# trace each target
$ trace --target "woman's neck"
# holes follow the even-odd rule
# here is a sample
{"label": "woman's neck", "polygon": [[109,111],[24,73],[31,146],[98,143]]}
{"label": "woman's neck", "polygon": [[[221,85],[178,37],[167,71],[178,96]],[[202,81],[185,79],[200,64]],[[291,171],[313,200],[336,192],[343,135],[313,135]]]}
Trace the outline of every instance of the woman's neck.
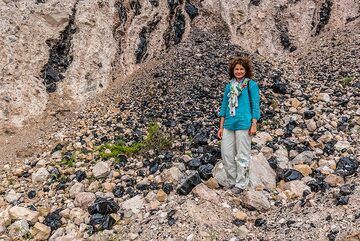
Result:
{"label": "woman's neck", "polygon": [[234,79],[238,82],[241,82],[245,77],[243,77],[239,79],[237,78]]}

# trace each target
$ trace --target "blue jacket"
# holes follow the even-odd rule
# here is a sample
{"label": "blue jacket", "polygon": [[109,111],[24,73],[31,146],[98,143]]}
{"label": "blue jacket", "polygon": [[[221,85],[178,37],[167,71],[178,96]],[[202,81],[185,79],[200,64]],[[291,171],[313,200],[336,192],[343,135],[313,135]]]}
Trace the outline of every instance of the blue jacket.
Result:
{"label": "blue jacket", "polygon": [[[242,91],[242,92],[238,98],[238,106],[235,110],[235,116],[230,116],[230,109],[228,105],[228,99],[229,99],[228,95],[231,86],[230,81],[226,86],[224,92],[223,98],[219,115],[221,117],[225,117],[224,128],[230,130],[246,130],[250,128],[252,118],[259,120],[260,118],[260,97],[258,84],[254,80],[250,80],[248,84]],[[249,94],[248,87],[250,87],[250,97],[249,99]],[[251,108],[250,105],[250,100],[251,98]]]}

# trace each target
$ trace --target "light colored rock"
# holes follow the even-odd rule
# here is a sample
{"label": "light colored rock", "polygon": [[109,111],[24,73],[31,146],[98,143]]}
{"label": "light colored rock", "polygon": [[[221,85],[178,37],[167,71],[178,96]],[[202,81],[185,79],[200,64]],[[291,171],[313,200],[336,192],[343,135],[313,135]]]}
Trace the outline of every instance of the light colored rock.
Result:
{"label": "light colored rock", "polygon": [[84,209],[88,208],[88,206],[92,204],[95,201],[96,197],[94,193],[86,192],[83,192],[76,194],[75,201],[74,203],[76,207],[80,207]]}
{"label": "light colored rock", "polygon": [[220,198],[216,192],[212,189],[208,188],[205,184],[201,183],[202,184],[197,185],[192,191],[194,194],[202,199],[212,202],[216,204],[220,202]]}
{"label": "light colored rock", "polygon": [[156,197],[156,199],[160,202],[165,202],[167,198],[167,194],[161,189],[157,192]]}
{"label": "light colored rock", "polygon": [[298,155],[292,160],[291,161],[292,164],[311,164],[313,159],[315,158],[315,154],[311,151],[304,151]]}
{"label": "light colored rock", "polygon": [[275,172],[270,166],[264,155],[261,153],[259,154],[251,157],[250,166],[250,173],[249,178],[250,176],[250,182],[249,186],[253,189],[262,188],[274,189],[276,186],[276,174]]}
{"label": "light colored rock", "polygon": [[10,225],[11,224],[11,220],[10,215],[7,209],[0,212],[0,225],[4,225],[6,227]]}
{"label": "light colored rock", "polygon": [[350,148],[350,143],[347,141],[339,141],[334,145],[336,146],[334,146],[337,151],[346,150]]}
{"label": "light colored rock", "polygon": [[317,100],[325,102],[329,102],[330,101],[330,97],[329,94],[325,93],[319,93],[317,97]]}
{"label": "light colored rock", "polygon": [[72,186],[71,187],[69,191],[70,197],[74,198],[76,195],[77,194],[83,192],[84,192],[84,184],[77,182]]}
{"label": "light colored rock", "polygon": [[212,177],[211,178],[205,181],[204,182],[205,185],[211,189],[218,189],[219,187],[219,185],[216,179]]}
{"label": "light colored rock", "polygon": [[228,188],[232,185],[231,184],[228,179],[222,162],[220,161],[218,162],[217,162],[213,169],[212,174],[213,176],[220,185]]}
{"label": "light colored rock", "polygon": [[324,180],[326,182],[331,186],[334,187],[343,185],[345,182],[343,177],[333,174],[329,174]]}
{"label": "light colored rock", "polygon": [[189,162],[191,160],[193,160],[191,159],[193,158],[188,155],[182,155],[181,158],[185,163]]}
{"label": "light colored rock", "polygon": [[179,182],[179,181],[182,176],[182,174],[178,167],[172,167],[168,169],[163,171],[161,175],[162,180],[165,182],[173,183],[175,184]]}
{"label": "light colored rock", "polygon": [[330,160],[320,159],[318,163],[319,166],[326,166],[332,169],[333,170],[337,169],[336,168],[336,164],[335,160]]}
{"label": "light colored rock", "polygon": [[301,106],[301,102],[297,99],[296,98],[292,98],[291,101],[291,106],[295,108],[297,108]]}
{"label": "light colored rock", "polygon": [[58,238],[64,235],[65,233],[65,229],[61,227],[60,228],[54,231],[54,232],[49,239],[49,241],[54,241]]}
{"label": "light colored rock", "polygon": [[261,191],[247,191],[243,194],[242,201],[242,205],[247,208],[254,209],[261,211],[265,211],[269,209],[270,209],[271,206],[269,201],[265,194]]}
{"label": "light colored rock", "polygon": [[10,208],[9,211],[10,216],[12,220],[19,220],[23,219],[33,224],[37,222],[39,216],[39,212],[30,210],[30,209],[23,207],[13,206],[15,207]]}
{"label": "light colored rock", "polygon": [[145,202],[144,198],[140,195],[138,195],[132,198],[127,200],[121,204],[122,208],[127,210],[131,210],[134,214],[141,212],[140,211],[144,206]]}
{"label": "light colored rock", "polygon": [[108,163],[101,161],[94,166],[92,171],[95,178],[101,178],[106,177],[108,176],[110,172],[110,168]]}
{"label": "light colored rock", "polygon": [[36,240],[47,240],[49,238],[51,231],[50,227],[47,226],[41,223],[37,222],[33,227],[31,230],[32,237]]}
{"label": "light colored rock", "polygon": [[35,183],[44,183],[48,178],[50,174],[49,173],[46,168],[42,167],[37,170],[39,171],[33,173],[32,176],[32,182]]}
{"label": "light colored rock", "polygon": [[8,232],[10,237],[22,237],[26,235],[29,231],[29,225],[27,221],[23,220],[19,220],[15,222],[8,227]]}
{"label": "light colored rock", "polygon": [[260,152],[264,155],[267,160],[270,159],[273,154],[273,149],[269,147],[265,146],[261,148]]}
{"label": "light colored rock", "polygon": [[289,168],[289,164],[288,151],[284,148],[282,147],[275,151],[274,156],[276,157],[277,161],[279,167],[283,169],[288,168]]}
{"label": "light colored rock", "polygon": [[269,142],[273,140],[273,139],[269,133],[265,132],[258,132],[255,137],[252,138],[252,142],[256,143],[257,145],[262,146],[266,144],[266,142]]}
{"label": "light colored rock", "polygon": [[8,203],[12,203],[20,199],[22,195],[22,194],[14,192],[16,191],[12,189],[7,193],[6,197],[5,195],[5,199]]}
{"label": "light colored rock", "polygon": [[235,217],[237,219],[244,221],[246,221],[248,218],[247,214],[241,211],[237,211],[239,212],[236,212]]}
{"label": "light colored rock", "polygon": [[36,167],[38,168],[45,167],[47,162],[45,161],[47,160],[42,159],[40,160],[36,163]]}
{"label": "light colored rock", "polygon": [[311,174],[312,172],[312,170],[310,166],[308,165],[302,164],[298,164],[300,165],[294,165],[294,169],[300,172],[305,176],[307,176]]}
{"label": "light colored rock", "polygon": [[311,191],[310,187],[303,183],[302,181],[298,180],[293,180],[295,181],[286,182],[284,186],[284,189],[289,191],[295,194],[295,196],[300,197],[302,197],[304,191],[308,191],[311,192]]}
{"label": "light colored rock", "polygon": [[331,133],[332,132],[326,131],[323,135],[318,138],[318,142],[319,141],[321,142],[324,143],[328,142],[332,140],[333,136]]}
{"label": "light colored rock", "polygon": [[317,128],[316,122],[312,119],[308,120],[305,121],[307,128],[310,132],[314,132]]}
{"label": "light colored rock", "polygon": [[334,172],[334,170],[327,166],[321,166],[315,169],[319,171],[323,174],[328,175]]}

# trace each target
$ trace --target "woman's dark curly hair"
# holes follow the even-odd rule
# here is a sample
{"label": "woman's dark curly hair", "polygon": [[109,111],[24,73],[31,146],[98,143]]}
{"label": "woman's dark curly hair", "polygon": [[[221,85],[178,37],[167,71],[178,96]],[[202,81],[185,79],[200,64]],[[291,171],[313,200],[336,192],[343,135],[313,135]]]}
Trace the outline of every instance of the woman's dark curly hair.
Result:
{"label": "woman's dark curly hair", "polygon": [[229,75],[231,79],[235,78],[234,73],[234,69],[237,64],[238,64],[242,65],[245,69],[246,72],[245,75],[246,78],[253,78],[253,69],[251,61],[248,57],[236,57],[231,59],[230,58],[229,67]]}

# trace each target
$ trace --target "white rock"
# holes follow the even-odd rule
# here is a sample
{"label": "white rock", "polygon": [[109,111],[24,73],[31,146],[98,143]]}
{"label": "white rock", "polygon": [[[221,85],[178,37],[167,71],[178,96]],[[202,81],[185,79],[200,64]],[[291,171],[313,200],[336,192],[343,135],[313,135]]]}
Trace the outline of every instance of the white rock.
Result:
{"label": "white rock", "polygon": [[205,184],[201,183],[202,184],[197,185],[192,191],[194,194],[202,199],[212,202],[216,204],[220,202],[220,198],[218,194],[213,190],[207,187]]}
{"label": "white rock", "polygon": [[35,183],[44,183],[48,178],[50,174],[49,173],[46,168],[42,167],[37,170],[39,171],[33,173],[32,176],[32,182]]}
{"label": "white rock", "polygon": [[313,159],[315,158],[315,154],[311,151],[305,151],[301,153],[294,158],[291,162],[293,164],[311,164]]}
{"label": "white rock", "polygon": [[12,220],[19,220],[24,219],[29,222],[33,224],[37,222],[39,216],[39,212],[30,210],[30,209],[23,207],[13,206],[15,207],[10,208],[9,211],[10,216]]}
{"label": "white rock", "polygon": [[122,208],[127,210],[131,210],[134,214],[139,213],[141,209],[144,206],[145,202],[144,198],[140,195],[138,195],[134,197],[128,200],[127,200],[121,204]]}
{"label": "white rock", "polygon": [[16,193],[15,190],[11,189],[5,197],[5,199],[8,203],[12,203],[20,199],[22,195],[20,193]]}
{"label": "white rock", "polygon": [[269,209],[270,209],[271,206],[269,201],[265,194],[261,191],[246,191],[243,195],[242,199],[242,203],[245,207],[258,210],[261,211],[265,211]]}
{"label": "white rock", "polygon": [[295,194],[298,197],[302,197],[303,193],[303,192],[307,190],[307,191],[311,192],[311,191],[310,187],[303,183],[302,181],[298,180],[292,180],[294,181],[286,182],[283,189],[288,190]]}
{"label": "white rock", "polygon": [[317,98],[319,101],[328,102],[330,101],[330,97],[329,94],[325,93],[319,93],[317,97]]}
{"label": "white rock", "polygon": [[8,227],[8,232],[10,237],[22,237],[26,235],[29,231],[29,225],[27,221],[23,220],[18,220]]}
{"label": "white rock", "polygon": [[69,192],[70,196],[71,197],[75,197],[75,195],[81,192],[84,192],[84,184],[77,182],[70,188]]}
{"label": "white rock", "polygon": [[260,151],[265,157],[267,160],[270,159],[273,154],[273,149],[269,147],[265,146],[266,147],[262,147]]}
{"label": "white rock", "polygon": [[39,168],[47,166],[46,165],[46,160],[42,159],[40,160],[36,163],[36,167]]}
{"label": "white rock", "polygon": [[252,142],[256,143],[257,145],[262,146],[266,144],[266,142],[269,142],[273,140],[273,139],[269,133],[263,132],[259,132],[253,139],[252,137]]}
{"label": "white rock", "polygon": [[182,176],[182,174],[178,167],[175,167],[175,166],[163,171],[161,175],[162,180],[165,182],[174,183],[178,183],[180,179]]}
{"label": "white rock", "polygon": [[11,224],[11,220],[10,215],[8,211],[9,210],[4,210],[0,212],[0,225],[4,225],[6,227],[10,225]]}
{"label": "white rock", "polygon": [[308,120],[305,121],[307,128],[310,132],[314,132],[317,128],[316,122],[312,119]]}
{"label": "white rock", "polygon": [[275,172],[270,166],[264,155],[261,153],[259,154],[251,157],[250,166],[249,176],[250,178],[250,182],[249,186],[254,189],[257,187],[265,187],[269,189],[272,189],[276,187],[276,174]]}
{"label": "white rock", "polygon": [[50,236],[49,241],[54,241],[58,238],[64,235],[65,233],[65,229],[61,227],[59,229],[55,230],[51,237]]}
{"label": "white rock", "polygon": [[99,178],[106,177],[108,176],[110,172],[110,168],[108,164],[106,162],[100,161],[94,166],[92,171],[95,178]]}
{"label": "white rock", "polygon": [[82,193],[78,193],[75,198],[75,206],[80,207],[84,209],[88,208],[88,206],[92,204],[95,201],[96,197],[94,193],[86,192],[80,192]]}
{"label": "white rock", "polygon": [[347,141],[339,141],[334,145],[336,146],[334,146],[336,150],[340,151],[344,149],[346,150],[346,149],[350,148],[350,143]]}
{"label": "white rock", "polygon": [[285,148],[282,147],[275,151],[274,156],[276,157],[278,165],[280,168],[284,169],[289,167],[289,163],[288,152]]}

